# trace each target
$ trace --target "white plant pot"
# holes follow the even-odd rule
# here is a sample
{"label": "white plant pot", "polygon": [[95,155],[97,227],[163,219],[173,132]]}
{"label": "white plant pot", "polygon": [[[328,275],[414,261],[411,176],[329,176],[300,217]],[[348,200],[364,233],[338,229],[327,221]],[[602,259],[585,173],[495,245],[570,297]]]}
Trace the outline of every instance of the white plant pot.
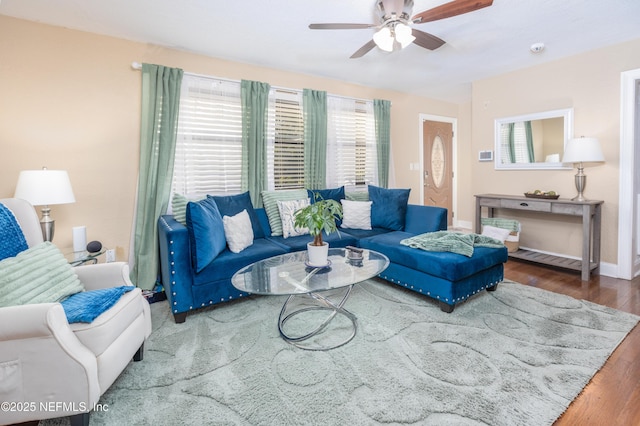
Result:
{"label": "white plant pot", "polygon": [[318,267],[322,267],[327,266],[328,262],[328,254],[329,244],[324,241],[322,246],[314,246],[311,242],[307,244],[308,262],[310,266]]}

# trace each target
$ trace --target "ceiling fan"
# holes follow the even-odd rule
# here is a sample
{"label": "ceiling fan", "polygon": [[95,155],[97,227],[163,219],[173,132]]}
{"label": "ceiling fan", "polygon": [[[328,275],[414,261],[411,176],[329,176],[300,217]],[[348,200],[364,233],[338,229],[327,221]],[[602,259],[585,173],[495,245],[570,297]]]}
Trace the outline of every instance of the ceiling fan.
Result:
{"label": "ceiling fan", "polygon": [[328,23],[317,23],[308,25],[310,29],[355,29],[378,28],[372,39],[355,52],[350,58],[358,58],[363,56],[376,46],[385,51],[391,52],[398,44],[403,48],[412,43],[429,50],[434,50],[442,46],[445,41],[431,34],[412,28],[411,24],[419,24],[444,19],[478,10],[492,5],[493,0],[455,0],[427,10],[411,17],[412,9],[414,4],[413,0],[378,0],[377,5],[377,10],[380,15],[380,24]]}

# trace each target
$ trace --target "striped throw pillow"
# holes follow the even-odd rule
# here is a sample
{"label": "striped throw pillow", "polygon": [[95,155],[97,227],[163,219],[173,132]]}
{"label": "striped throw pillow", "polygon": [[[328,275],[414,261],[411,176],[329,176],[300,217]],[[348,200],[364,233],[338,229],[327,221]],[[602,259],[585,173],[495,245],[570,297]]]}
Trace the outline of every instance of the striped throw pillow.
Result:
{"label": "striped throw pillow", "polygon": [[286,201],[306,199],[308,198],[307,189],[295,189],[292,190],[262,191],[261,195],[265,211],[272,231],[271,236],[283,236],[282,221],[278,207],[277,201]]}
{"label": "striped throw pillow", "polygon": [[58,302],[71,295],[85,290],[73,269],[59,249],[50,242],[44,242],[26,250],[13,257],[0,261],[0,307],[29,304]]}

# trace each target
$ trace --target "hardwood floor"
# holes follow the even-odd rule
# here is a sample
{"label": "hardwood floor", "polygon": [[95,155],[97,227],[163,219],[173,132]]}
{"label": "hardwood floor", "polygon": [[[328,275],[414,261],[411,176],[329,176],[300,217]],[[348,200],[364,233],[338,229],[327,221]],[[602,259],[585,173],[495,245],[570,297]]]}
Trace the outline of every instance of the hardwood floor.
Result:
{"label": "hardwood floor", "polygon": [[[583,426],[590,425],[640,425],[640,326],[636,326],[619,346],[606,363],[564,413],[554,424],[558,426],[577,425]],[[581,281],[579,273],[530,264],[531,263],[510,259],[505,266],[505,278],[524,284],[567,295],[635,314],[640,316],[640,277],[630,281],[602,276],[594,276],[588,281]]]}

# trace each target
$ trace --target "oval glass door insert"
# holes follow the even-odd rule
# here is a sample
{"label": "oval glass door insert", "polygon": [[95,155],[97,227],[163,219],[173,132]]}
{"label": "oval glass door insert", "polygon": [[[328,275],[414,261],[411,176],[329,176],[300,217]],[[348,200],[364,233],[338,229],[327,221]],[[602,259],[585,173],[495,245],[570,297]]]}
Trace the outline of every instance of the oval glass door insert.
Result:
{"label": "oval glass door insert", "polygon": [[437,188],[441,188],[444,179],[445,173],[445,154],[444,145],[442,140],[440,136],[436,136],[433,141],[431,153],[431,164],[432,176],[434,184]]}

